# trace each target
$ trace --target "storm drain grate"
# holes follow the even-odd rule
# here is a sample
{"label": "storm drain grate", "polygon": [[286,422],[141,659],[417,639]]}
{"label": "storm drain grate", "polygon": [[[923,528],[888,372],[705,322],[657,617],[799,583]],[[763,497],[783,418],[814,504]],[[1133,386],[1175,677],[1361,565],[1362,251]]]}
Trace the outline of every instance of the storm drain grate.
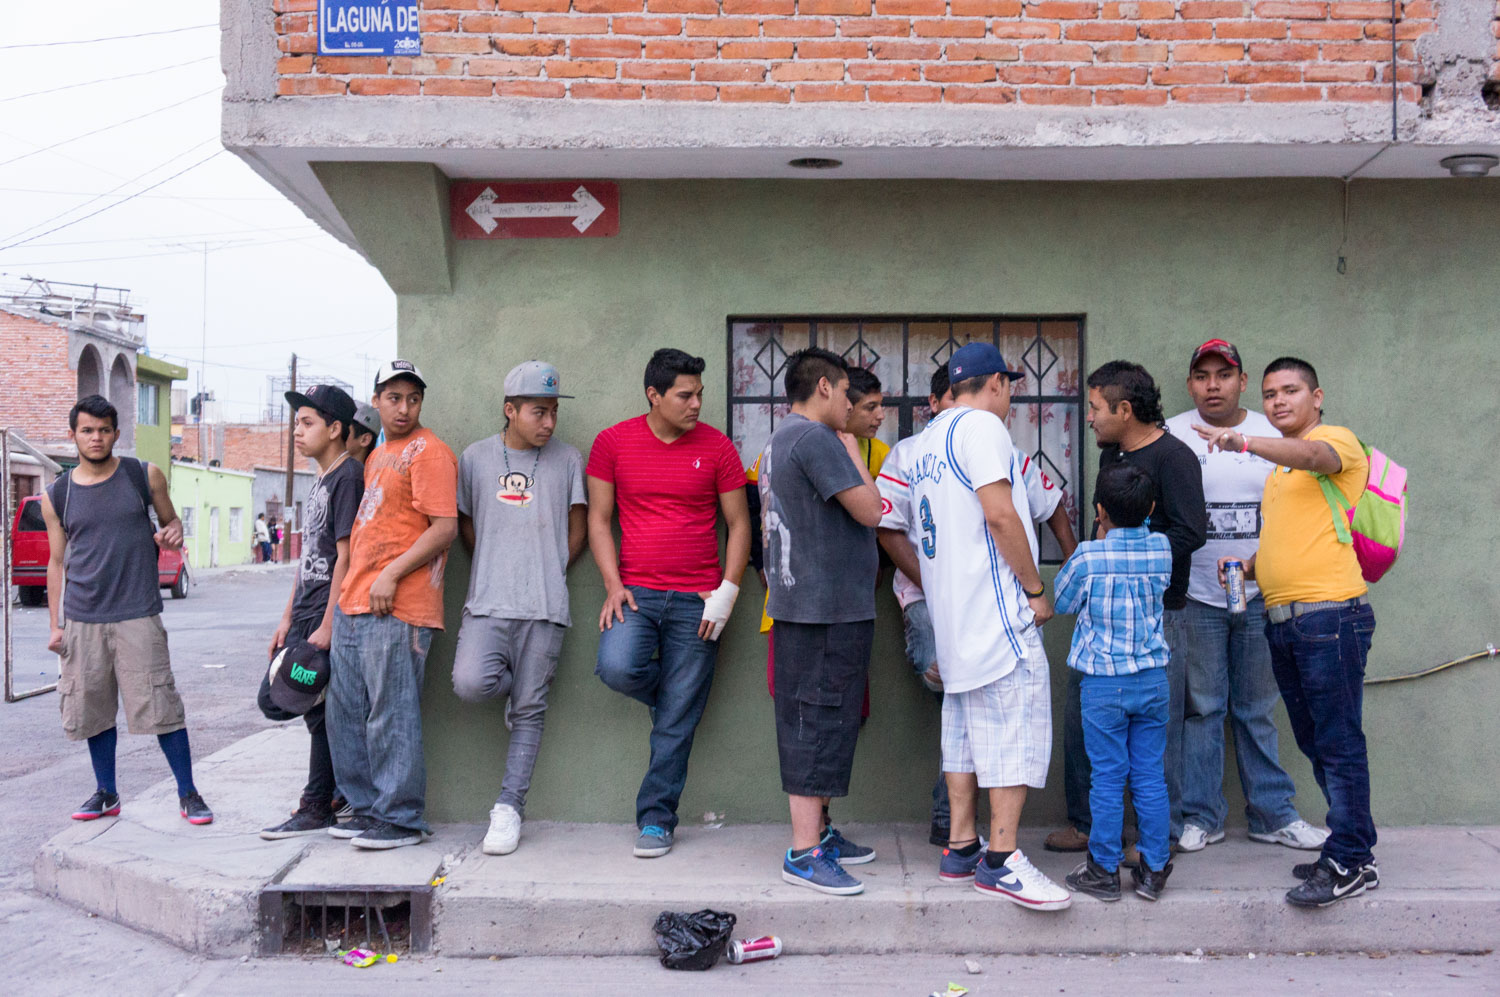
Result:
{"label": "storm drain grate", "polygon": [[356,946],[374,949],[383,954],[425,953],[430,950],[432,931],[432,892],[430,888],[390,887],[327,887],[312,889],[273,886],[265,887],[260,896],[260,950],[262,954],[320,955]]}

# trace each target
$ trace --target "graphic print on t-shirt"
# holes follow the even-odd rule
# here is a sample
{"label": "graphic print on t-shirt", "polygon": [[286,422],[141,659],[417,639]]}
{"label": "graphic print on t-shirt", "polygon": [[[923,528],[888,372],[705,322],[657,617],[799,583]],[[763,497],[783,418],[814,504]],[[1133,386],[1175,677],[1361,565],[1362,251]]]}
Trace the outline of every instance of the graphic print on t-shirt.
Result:
{"label": "graphic print on t-shirt", "polygon": [[304,542],[299,568],[299,577],[303,585],[319,584],[330,581],[332,567],[326,551],[321,550],[316,542],[306,542],[307,538],[320,537],[327,527],[330,494],[327,488],[315,487],[310,492],[304,512],[303,532]]}
{"label": "graphic print on t-shirt", "polygon": [[1261,519],[1260,502],[1206,502],[1208,519],[1207,540],[1255,540],[1260,536]]}
{"label": "graphic print on t-shirt", "polygon": [[523,508],[531,504],[536,480],[523,472],[514,471],[499,476],[500,489],[495,497],[504,505]]}
{"label": "graphic print on t-shirt", "polygon": [[764,558],[769,573],[776,573],[783,587],[792,588],[797,584],[790,565],[791,533],[781,513],[780,504],[768,486],[771,479],[773,458],[772,445],[768,440],[759,463],[764,525]]}

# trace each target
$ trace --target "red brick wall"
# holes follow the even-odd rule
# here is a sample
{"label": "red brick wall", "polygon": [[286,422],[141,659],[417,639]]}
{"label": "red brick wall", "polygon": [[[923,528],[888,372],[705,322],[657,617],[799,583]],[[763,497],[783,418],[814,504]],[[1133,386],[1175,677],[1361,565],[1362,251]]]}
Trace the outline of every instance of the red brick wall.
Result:
{"label": "red brick wall", "polygon": [[[239,471],[252,471],[256,466],[285,468],[289,427],[282,424],[206,424],[202,434],[209,452],[208,459],[219,459],[223,468]],[[196,461],[200,459],[198,447],[199,431],[197,424],[185,424],[181,431],[182,442],[173,446],[173,456]],[[223,439],[222,450],[215,443],[221,430]]]}
{"label": "red brick wall", "polygon": [[0,310],[0,383],[8,387],[0,393],[0,426],[17,429],[32,443],[60,443],[67,441],[68,415],[77,398],[77,375],[68,365],[68,334],[65,327]]}
{"label": "red brick wall", "polygon": [[[422,57],[317,57],[316,0],[275,0],[281,95],[398,95],[744,102],[1020,103],[1050,105],[1158,105],[1190,103],[1390,101],[1391,5],[1379,0],[1202,0],[1125,2],[990,0],[422,0]],[[1436,0],[1411,0],[1396,7],[1400,91],[1403,100],[1418,101],[1414,40],[1434,27]]]}

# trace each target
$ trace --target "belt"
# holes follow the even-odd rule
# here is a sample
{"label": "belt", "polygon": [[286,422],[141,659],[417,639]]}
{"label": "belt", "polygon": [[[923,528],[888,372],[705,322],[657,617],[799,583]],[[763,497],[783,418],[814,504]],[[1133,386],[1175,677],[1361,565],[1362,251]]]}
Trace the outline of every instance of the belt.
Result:
{"label": "belt", "polygon": [[1370,605],[1366,595],[1352,599],[1343,601],[1297,602],[1266,608],[1266,615],[1269,622],[1275,624],[1283,623],[1300,616],[1315,612],[1333,609],[1355,608]]}

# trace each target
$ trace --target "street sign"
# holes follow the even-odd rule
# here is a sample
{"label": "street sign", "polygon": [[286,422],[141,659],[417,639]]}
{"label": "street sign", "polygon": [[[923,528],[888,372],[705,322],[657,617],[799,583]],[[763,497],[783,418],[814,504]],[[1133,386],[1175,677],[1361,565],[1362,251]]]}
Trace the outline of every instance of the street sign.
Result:
{"label": "street sign", "polygon": [[322,55],[365,56],[420,56],[419,4],[410,0],[318,0],[318,52]]}
{"label": "street sign", "polygon": [[614,182],[576,181],[521,183],[490,181],[457,181],[450,188],[451,225],[456,239],[606,237],[619,232],[619,192]]}

